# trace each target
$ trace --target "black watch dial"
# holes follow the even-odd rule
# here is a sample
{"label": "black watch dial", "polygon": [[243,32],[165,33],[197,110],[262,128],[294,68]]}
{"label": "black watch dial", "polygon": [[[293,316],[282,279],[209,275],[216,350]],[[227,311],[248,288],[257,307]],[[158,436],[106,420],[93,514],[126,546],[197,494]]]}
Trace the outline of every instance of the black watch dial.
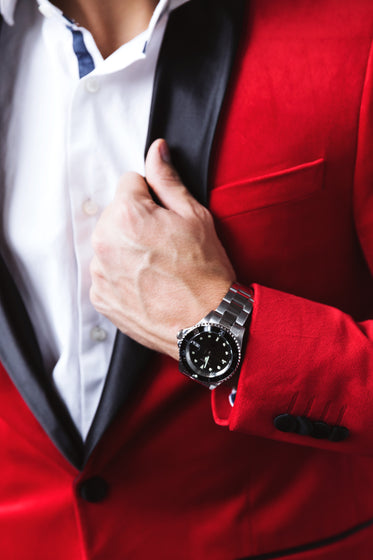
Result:
{"label": "black watch dial", "polygon": [[240,348],[238,342],[232,334],[226,328],[213,324],[200,325],[188,333],[183,339],[180,348],[180,355],[181,361],[186,371],[194,378],[201,381],[216,383],[231,376],[236,370],[240,360]]}

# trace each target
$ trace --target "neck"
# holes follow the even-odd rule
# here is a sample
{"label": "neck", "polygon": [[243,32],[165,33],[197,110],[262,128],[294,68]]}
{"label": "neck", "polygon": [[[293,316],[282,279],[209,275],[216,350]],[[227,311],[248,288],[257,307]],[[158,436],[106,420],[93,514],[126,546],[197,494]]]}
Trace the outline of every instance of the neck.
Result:
{"label": "neck", "polygon": [[147,28],[154,10],[159,0],[105,0],[105,3],[101,0],[55,0],[54,3],[58,7],[70,18],[74,20],[90,31],[104,59],[122,45],[132,39]]}

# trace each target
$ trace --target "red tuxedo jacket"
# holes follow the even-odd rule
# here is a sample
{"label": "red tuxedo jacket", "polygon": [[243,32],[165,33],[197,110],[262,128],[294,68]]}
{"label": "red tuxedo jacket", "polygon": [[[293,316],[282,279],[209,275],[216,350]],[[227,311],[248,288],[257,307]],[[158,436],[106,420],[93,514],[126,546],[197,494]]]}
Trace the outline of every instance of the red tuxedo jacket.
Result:
{"label": "red tuxedo jacket", "polygon": [[241,283],[255,287],[255,305],[234,407],[228,405],[229,387],[223,386],[210,395],[209,391],[182,376],[173,360],[154,355],[118,333],[104,394],[87,441],[83,443],[61,401],[46,376],[29,319],[4,262],[11,257],[4,246],[1,265],[0,354],[3,367],[0,371],[0,555],[3,560],[264,560],[371,560],[373,554],[373,226],[373,4],[371,0],[193,0],[177,9],[170,18],[157,67],[149,140],[164,135],[171,146],[174,162],[191,191],[211,208],[220,235]]}

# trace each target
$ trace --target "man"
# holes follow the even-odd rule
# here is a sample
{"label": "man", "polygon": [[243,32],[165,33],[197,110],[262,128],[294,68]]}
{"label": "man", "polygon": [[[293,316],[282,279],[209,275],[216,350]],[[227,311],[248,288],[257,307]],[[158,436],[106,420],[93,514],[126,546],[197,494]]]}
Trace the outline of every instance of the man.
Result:
{"label": "man", "polygon": [[370,559],[373,551],[372,400],[372,290],[373,230],[372,215],[373,5],[367,0],[160,1],[58,2],[17,2],[3,1],[0,51],[3,177],[3,254],[1,278],[1,432],[0,534],[4,559],[213,559]]}

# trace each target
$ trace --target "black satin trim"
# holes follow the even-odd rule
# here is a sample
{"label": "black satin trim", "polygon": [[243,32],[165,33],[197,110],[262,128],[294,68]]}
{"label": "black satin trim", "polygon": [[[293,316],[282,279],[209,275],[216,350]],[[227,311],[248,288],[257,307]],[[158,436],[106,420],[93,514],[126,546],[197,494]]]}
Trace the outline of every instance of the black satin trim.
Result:
{"label": "black satin trim", "polygon": [[252,556],[243,557],[236,560],[273,560],[309,551],[314,550],[334,544],[367,528],[373,526],[373,519],[371,519],[343,532],[321,540],[294,547],[288,549],[284,549],[280,551]]}
{"label": "black satin trim", "polygon": [[247,0],[191,0],[171,13],[160,52],[155,78],[146,153],[153,140],[161,137],[166,139],[169,145],[173,162],[186,186],[201,203],[207,205],[210,158],[217,124],[240,39]]}
{"label": "black satin trim", "polygon": [[82,439],[66,407],[45,371],[37,340],[30,320],[20,295],[2,257],[0,257],[0,359],[9,376],[36,418],[59,450],[77,468],[81,468],[83,457],[83,444]]}
{"label": "black satin trim", "polygon": [[152,357],[154,352],[136,342],[119,331],[117,332],[110,365],[99,406],[88,434],[86,440],[84,448],[84,457],[83,466],[87,462],[92,452],[100,440],[106,430],[125,403],[132,397],[134,398],[134,391],[138,383],[144,379],[144,372]]}

